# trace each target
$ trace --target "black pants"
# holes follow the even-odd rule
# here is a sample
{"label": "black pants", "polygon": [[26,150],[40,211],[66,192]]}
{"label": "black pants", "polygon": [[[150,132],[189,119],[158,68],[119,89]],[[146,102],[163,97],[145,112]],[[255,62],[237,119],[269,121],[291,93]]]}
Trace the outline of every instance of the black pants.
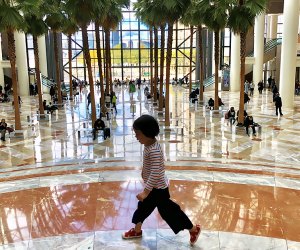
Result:
{"label": "black pants", "polygon": [[140,222],[143,223],[146,218],[151,214],[157,206],[159,212],[161,216],[167,223],[173,231],[176,234],[182,230],[186,229],[190,230],[194,226],[185,213],[181,210],[180,206],[171,200],[170,199],[169,189],[168,188],[164,189],[153,189],[144,201],[139,201],[137,210],[133,213],[132,223],[136,224]]}
{"label": "black pants", "polygon": [[[251,126],[253,133],[254,134],[256,134],[255,126],[253,126],[255,125]],[[246,132],[248,136],[249,134],[249,126],[246,126]]]}
{"label": "black pants", "polygon": [[276,106],[276,115],[278,115],[278,111],[279,109],[279,114],[282,115],[282,113],[281,106]]}

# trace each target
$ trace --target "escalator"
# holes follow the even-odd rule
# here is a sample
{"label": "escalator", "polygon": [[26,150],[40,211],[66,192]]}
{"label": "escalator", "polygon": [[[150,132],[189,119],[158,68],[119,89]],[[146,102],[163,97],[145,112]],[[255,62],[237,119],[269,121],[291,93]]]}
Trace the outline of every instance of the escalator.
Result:
{"label": "escalator", "polygon": [[[264,48],[264,56],[263,63],[265,63],[273,59],[277,56],[277,47],[282,45],[282,39],[280,38],[275,38],[277,39],[272,39],[265,43]],[[212,86],[214,86],[214,74],[204,80],[204,87],[206,88]],[[251,64],[247,64],[245,68],[245,75],[252,73],[253,69],[253,65]],[[192,87],[195,88],[199,87],[199,81],[196,81],[193,85]],[[246,57],[250,58],[253,57],[254,53],[252,52]]]}

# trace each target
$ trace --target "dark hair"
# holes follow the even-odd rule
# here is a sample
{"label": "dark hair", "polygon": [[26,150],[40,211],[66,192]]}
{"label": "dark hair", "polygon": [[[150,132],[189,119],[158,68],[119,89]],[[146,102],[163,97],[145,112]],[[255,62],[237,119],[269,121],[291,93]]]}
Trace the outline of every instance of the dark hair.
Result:
{"label": "dark hair", "polygon": [[153,138],[159,134],[160,128],[159,130],[159,125],[156,119],[150,115],[142,115],[134,121],[133,126],[134,129],[137,130],[141,131],[146,137]]}

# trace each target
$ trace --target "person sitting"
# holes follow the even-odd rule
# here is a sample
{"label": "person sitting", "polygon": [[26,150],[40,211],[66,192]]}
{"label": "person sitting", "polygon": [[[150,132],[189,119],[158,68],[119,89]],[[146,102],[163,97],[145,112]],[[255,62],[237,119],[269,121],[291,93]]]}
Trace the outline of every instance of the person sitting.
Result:
{"label": "person sitting", "polygon": [[228,118],[231,125],[235,123],[236,120],[235,115],[236,111],[235,113],[234,107],[231,107],[229,111],[228,112]]}
{"label": "person sitting", "polygon": [[4,141],[5,141],[5,135],[7,128],[7,122],[6,124],[5,119],[2,119],[0,125],[1,140]]}
{"label": "person sitting", "polygon": [[248,116],[245,118],[244,125],[246,129],[246,133],[249,137],[249,127],[251,127],[253,132],[253,135],[256,136],[256,132],[254,124],[253,118],[252,116]]}
{"label": "person sitting", "polygon": [[49,105],[46,104],[46,100],[44,100],[43,103],[44,110],[46,110],[48,114],[51,113],[51,114],[56,110],[58,109],[56,105],[52,105],[50,101]]}
{"label": "person sitting", "polygon": [[189,96],[189,97],[193,104],[194,103],[196,102],[194,101],[198,101],[196,91],[195,90],[191,92]]}
{"label": "person sitting", "polygon": [[[96,135],[98,130],[104,130],[106,126],[105,125],[104,121],[100,118],[102,117],[98,118],[94,123],[92,134],[93,132],[93,140],[97,139],[96,138]],[[106,137],[104,134],[104,139],[106,139]]]}
{"label": "person sitting", "polygon": [[214,101],[211,97],[208,101],[208,106],[210,110],[213,110],[214,108]]}
{"label": "person sitting", "polygon": [[218,104],[219,106],[223,106],[224,104],[222,101],[220,97],[218,97]]}
{"label": "person sitting", "polygon": [[250,99],[248,94],[244,92],[244,104],[248,103],[250,100]]}

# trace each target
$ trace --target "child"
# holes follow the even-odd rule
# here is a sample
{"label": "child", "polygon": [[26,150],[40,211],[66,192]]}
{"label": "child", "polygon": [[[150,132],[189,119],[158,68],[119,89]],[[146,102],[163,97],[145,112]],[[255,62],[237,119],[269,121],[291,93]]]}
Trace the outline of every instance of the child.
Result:
{"label": "child", "polygon": [[144,221],[153,211],[157,207],[161,216],[171,228],[175,234],[185,229],[188,229],[190,233],[190,244],[194,245],[198,238],[201,232],[200,225],[193,225],[189,219],[179,206],[171,200],[168,187],[168,180],[165,174],[164,159],[162,150],[155,137],[159,134],[159,126],[157,121],[150,115],[143,115],[133,122],[133,128],[137,139],[141,144],[145,145],[143,156],[143,164],[142,175],[145,185],[145,190],[136,196],[139,201],[138,206],[133,215],[132,221],[135,225],[135,227],[124,233],[122,238],[127,239],[142,237],[142,224]]}

